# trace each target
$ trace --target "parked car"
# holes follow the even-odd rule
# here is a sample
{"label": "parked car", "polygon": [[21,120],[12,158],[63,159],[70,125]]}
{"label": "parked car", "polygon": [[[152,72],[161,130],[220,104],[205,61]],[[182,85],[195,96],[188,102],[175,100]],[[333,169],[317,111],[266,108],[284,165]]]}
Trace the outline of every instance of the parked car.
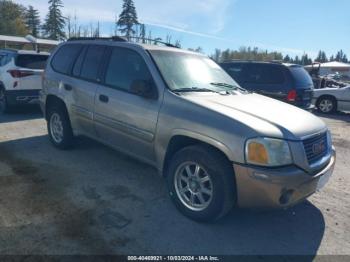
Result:
{"label": "parked car", "polygon": [[312,100],[314,87],[312,79],[306,70],[302,66],[277,62],[240,61],[229,61],[221,64],[221,65],[229,75],[235,79],[243,88],[276,99],[283,101],[307,110],[313,109]]}
{"label": "parked car", "polygon": [[41,88],[41,76],[44,70],[49,54],[47,53],[32,51],[0,49],[0,112],[6,112],[12,107],[19,105],[26,105],[36,103],[38,103],[39,91]]}
{"label": "parked car", "polygon": [[60,45],[50,58],[47,65],[40,100],[41,107],[47,121],[49,137],[53,145],[64,150],[71,146],[75,136],[82,135],[92,138],[152,165],[166,178],[170,196],[178,209],[185,215],[197,221],[213,221],[223,216],[234,206],[256,208],[284,208],[298,203],[325,185],[332,173],[335,162],[335,154],[329,130],[321,120],[308,112],[282,102],[244,90],[218,65],[206,56],[176,48],[131,43],[119,38],[91,40],[76,39]]}
{"label": "parked car", "polygon": [[315,90],[314,95],[313,102],[321,113],[332,113],[338,110],[341,111],[350,111],[350,86],[345,86],[347,87],[337,88],[327,88],[319,89]]}

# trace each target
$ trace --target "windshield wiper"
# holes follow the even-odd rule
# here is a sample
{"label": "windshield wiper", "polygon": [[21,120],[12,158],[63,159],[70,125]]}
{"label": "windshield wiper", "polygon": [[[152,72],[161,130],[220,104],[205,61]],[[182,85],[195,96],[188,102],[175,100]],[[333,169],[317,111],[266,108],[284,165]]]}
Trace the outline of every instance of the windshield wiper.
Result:
{"label": "windshield wiper", "polygon": [[[212,84],[210,85],[221,87],[225,87],[235,90],[240,90],[240,91],[249,93],[249,91],[239,86],[235,85],[233,85],[225,83],[218,82],[214,82],[209,84]],[[227,89],[226,91],[228,91]]]}
{"label": "windshield wiper", "polygon": [[207,92],[220,93],[220,92],[207,88],[203,88],[193,87],[191,88],[181,88],[173,90],[175,92]]}

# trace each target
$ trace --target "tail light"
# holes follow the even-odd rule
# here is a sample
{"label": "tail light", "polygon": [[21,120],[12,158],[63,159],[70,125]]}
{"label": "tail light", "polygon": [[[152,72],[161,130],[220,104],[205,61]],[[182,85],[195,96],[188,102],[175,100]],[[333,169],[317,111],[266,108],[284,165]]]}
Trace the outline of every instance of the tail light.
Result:
{"label": "tail light", "polygon": [[35,72],[26,70],[8,70],[7,72],[14,78],[20,78],[34,75]]}
{"label": "tail light", "polygon": [[292,89],[294,90],[289,91],[288,95],[287,96],[287,101],[291,102],[295,102],[297,98],[297,94],[296,90]]}

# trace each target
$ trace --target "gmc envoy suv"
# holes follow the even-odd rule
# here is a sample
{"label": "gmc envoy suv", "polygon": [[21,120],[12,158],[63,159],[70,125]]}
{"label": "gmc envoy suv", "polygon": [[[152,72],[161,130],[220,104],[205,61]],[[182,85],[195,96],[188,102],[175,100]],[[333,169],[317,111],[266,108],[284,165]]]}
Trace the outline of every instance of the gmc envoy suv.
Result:
{"label": "gmc envoy suv", "polygon": [[336,157],[329,130],[321,120],[310,113],[288,104],[257,94],[249,92],[239,86],[220,66],[204,55],[166,46],[136,44],[118,38],[106,39],[73,39],[60,45],[49,59],[43,79],[43,89],[40,95],[41,106],[48,124],[49,137],[54,146],[64,150],[71,146],[75,136],[83,135],[94,139],[156,167],[166,179],[170,196],[178,209],[189,218],[199,221],[213,221],[225,215],[233,206],[248,208],[285,208],[304,200],[326,184],[333,172]]}

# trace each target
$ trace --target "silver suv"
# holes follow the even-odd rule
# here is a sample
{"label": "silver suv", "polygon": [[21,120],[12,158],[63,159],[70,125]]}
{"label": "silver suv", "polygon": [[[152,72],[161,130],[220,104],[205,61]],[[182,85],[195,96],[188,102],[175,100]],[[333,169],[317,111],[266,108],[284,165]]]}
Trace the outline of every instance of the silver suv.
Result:
{"label": "silver suv", "polygon": [[178,209],[185,215],[197,221],[212,221],[224,216],[233,206],[255,208],[275,208],[291,206],[305,199],[325,185],[332,173],[335,163],[335,151],[332,145],[330,133],[324,123],[312,114],[291,105],[244,90],[223,70],[209,58],[203,55],[175,48],[131,43],[116,39],[100,39],[88,40],[76,39],[61,44],[49,59],[43,81],[43,89],[40,96],[41,106],[48,124],[49,137],[54,146],[63,149],[70,147],[75,136],[81,135],[89,137],[155,166],[167,181],[170,196]]}

